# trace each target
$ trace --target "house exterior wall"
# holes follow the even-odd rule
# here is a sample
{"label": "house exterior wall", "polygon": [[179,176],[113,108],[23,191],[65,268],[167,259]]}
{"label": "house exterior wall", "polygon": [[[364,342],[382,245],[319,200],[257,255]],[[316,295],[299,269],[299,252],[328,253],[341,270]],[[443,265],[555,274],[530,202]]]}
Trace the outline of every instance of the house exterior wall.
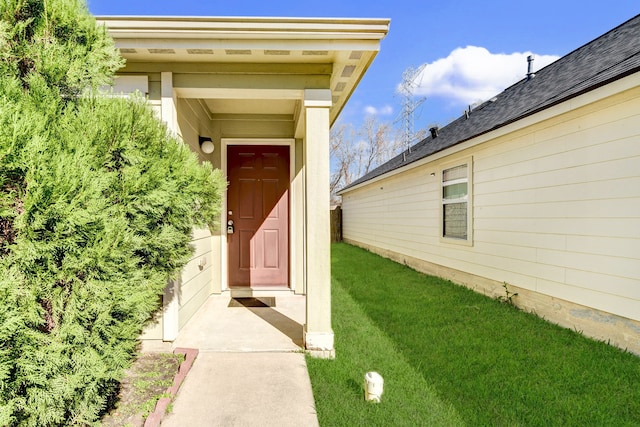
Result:
{"label": "house exterior wall", "polygon": [[[543,119],[529,121],[526,127],[516,124],[503,131],[453,147],[419,166],[343,193],[343,234],[345,241],[367,248],[426,272],[444,277],[493,296],[504,295],[502,284],[506,281],[518,294],[515,303],[561,325],[582,330],[585,334],[640,353],[640,167],[640,88],[635,75],[631,88],[597,99],[597,94],[588,94],[553,108],[556,113],[542,112]],[[472,239],[467,245],[441,238],[441,170],[472,158]]]}
{"label": "house exterior wall", "polygon": [[217,270],[211,243],[211,232],[207,229],[194,230],[194,240],[190,243],[195,250],[192,257],[183,269],[179,280],[180,286],[177,294],[178,300],[178,328],[181,329],[206,300],[211,293],[212,280]]}
{"label": "house exterior wall", "polygon": [[[192,257],[184,267],[177,281],[173,297],[177,299],[177,327],[179,331],[202,305],[220,282],[219,276],[214,274],[215,266],[219,265],[219,259],[215,259],[218,251],[214,251],[214,242],[220,238],[219,231],[205,229],[193,229],[193,239],[190,243],[194,250]],[[201,161],[208,161],[215,165],[216,161],[215,151],[209,155],[200,152],[198,136],[206,136],[211,132],[209,120],[203,108],[194,100],[177,98],[174,94],[175,104],[175,127],[174,131],[193,152],[198,154]],[[171,75],[171,87],[176,76]],[[153,88],[152,83],[149,90]],[[149,81],[153,81],[152,76]]]}

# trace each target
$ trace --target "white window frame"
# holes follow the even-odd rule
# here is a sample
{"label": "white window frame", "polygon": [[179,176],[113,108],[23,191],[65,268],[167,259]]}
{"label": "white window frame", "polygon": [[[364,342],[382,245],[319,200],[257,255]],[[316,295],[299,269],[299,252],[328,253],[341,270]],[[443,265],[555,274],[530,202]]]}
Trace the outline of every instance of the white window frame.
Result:
{"label": "white window frame", "polygon": [[[449,162],[441,166],[439,175],[440,179],[440,184],[439,229],[441,242],[470,246],[473,246],[473,157],[467,157],[453,162]],[[444,236],[444,213],[445,205],[453,203],[460,203],[466,201],[467,210],[466,239],[448,236]],[[450,185],[467,182],[467,192],[466,196],[456,199],[444,200],[444,187]],[[447,170],[464,165],[467,167],[467,177],[460,179],[446,182],[446,186],[444,179],[444,174]]]}

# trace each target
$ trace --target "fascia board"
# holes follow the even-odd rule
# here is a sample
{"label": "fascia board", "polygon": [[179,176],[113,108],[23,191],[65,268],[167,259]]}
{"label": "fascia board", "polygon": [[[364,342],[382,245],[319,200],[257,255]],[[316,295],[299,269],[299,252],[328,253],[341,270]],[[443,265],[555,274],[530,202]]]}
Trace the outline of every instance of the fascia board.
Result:
{"label": "fascia board", "polygon": [[328,40],[351,39],[380,40],[386,36],[389,28],[390,19],[300,18],[272,18],[198,17],[161,17],[139,16],[100,16],[96,18],[99,24],[105,25],[112,36],[116,38],[214,38],[235,39],[324,39]]}

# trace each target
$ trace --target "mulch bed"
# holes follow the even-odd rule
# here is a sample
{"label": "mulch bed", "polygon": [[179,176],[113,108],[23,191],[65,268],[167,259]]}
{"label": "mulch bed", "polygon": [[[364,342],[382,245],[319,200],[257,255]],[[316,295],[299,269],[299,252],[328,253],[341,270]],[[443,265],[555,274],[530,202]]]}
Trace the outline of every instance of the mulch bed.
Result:
{"label": "mulch bed", "polygon": [[102,418],[101,425],[106,427],[127,426],[143,427],[158,426],[169,404],[174,397],[197,355],[198,351],[193,349],[184,349],[176,348],[173,353],[144,353],[136,358],[123,379],[115,408]]}

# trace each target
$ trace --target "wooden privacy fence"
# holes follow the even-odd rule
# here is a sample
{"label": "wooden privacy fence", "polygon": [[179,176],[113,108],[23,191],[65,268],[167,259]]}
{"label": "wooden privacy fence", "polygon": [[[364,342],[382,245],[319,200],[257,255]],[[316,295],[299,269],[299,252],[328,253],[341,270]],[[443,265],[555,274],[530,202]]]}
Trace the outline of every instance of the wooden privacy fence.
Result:
{"label": "wooden privacy fence", "polygon": [[331,237],[331,243],[342,242],[342,214],[340,205],[336,207],[330,210],[330,223],[331,231],[330,229]]}

